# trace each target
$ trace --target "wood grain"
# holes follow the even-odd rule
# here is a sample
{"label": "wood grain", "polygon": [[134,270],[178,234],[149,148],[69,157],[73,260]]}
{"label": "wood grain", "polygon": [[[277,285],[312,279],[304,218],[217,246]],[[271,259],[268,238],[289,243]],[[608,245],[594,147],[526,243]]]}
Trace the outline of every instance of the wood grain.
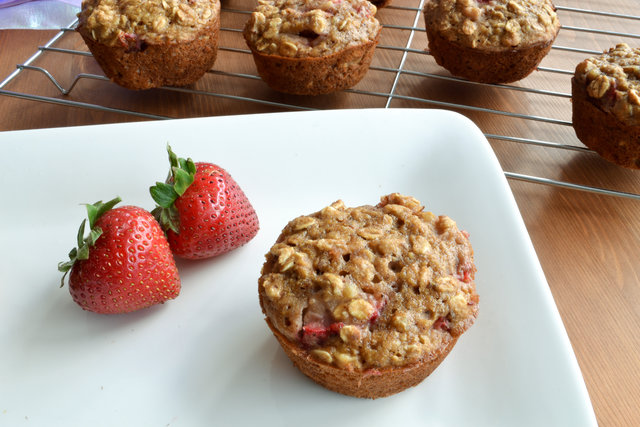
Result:
{"label": "wood grain", "polygon": [[[577,356],[600,426],[640,426],[640,230],[640,201],[576,191],[512,180],[511,186]],[[378,14],[385,26],[372,68],[356,90],[386,94],[396,85],[390,107],[434,108],[444,105],[470,117],[485,133],[510,136],[581,146],[571,127],[570,100],[561,94],[570,93],[569,74],[539,71],[512,86],[519,88],[532,88],[553,91],[556,95],[523,92],[509,88],[473,85],[439,78],[448,76],[424,51],[427,47],[425,32],[398,27],[413,27],[417,12],[400,9],[385,9]],[[247,114],[287,109],[205,95],[159,90],[131,92],[101,80],[81,79],[70,95],[62,95],[42,73],[24,70],[5,90],[90,103],[176,118],[229,114]],[[607,163],[592,153],[531,146],[489,138],[504,170],[640,194],[640,172],[627,170]],[[203,91],[280,102],[308,108],[357,108],[386,107],[388,97],[350,92],[311,98],[282,95],[268,89],[259,79],[221,75],[218,71],[257,75],[249,54],[241,51],[222,51],[212,72],[192,87]],[[596,34],[567,27],[590,28],[639,33],[638,21],[559,11],[563,28],[551,52],[540,67],[571,71],[588,53],[566,50],[562,47],[601,51],[621,41],[638,46],[638,38]],[[0,96],[0,131],[144,120],[139,117]],[[6,77],[54,35],[53,31],[0,30],[0,79]],[[46,52],[35,64],[45,67],[67,88],[78,73],[101,73],[91,57]],[[561,5],[637,15],[637,1],[565,0]],[[241,29],[247,14],[226,11],[222,18],[222,27]],[[221,45],[246,50],[238,32],[222,31]],[[55,46],[86,51],[77,34],[69,33]],[[227,0],[223,6],[231,9],[250,10],[251,0]],[[507,116],[511,112],[558,120],[560,124]],[[416,8],[418,1],[398,0],[393,4]],[[414,49],[406,53],[383,46],[409,46]],[[405,72],[399,75],[393,72],[403,59]],[[475,111],[463,106],[482,107],[491,111]],[[424,22],[419,18],[416,26],[424,28]],[[432,104],[431,99],[446,104]]]}

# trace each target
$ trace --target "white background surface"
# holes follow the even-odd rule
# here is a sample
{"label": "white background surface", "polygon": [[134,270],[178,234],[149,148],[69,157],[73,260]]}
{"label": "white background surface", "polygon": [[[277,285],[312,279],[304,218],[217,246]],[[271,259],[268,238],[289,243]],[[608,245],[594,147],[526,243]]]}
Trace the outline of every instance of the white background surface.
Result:
{"label": "white background surface", "polygon": [[[212,425],[317,426],[337,425],[378,426],[584,426],[596,424],[586,389],[556,308],[520,216],[500,167],[483,135],[470,121],[450,111],[391,109],[272,114],[0,133],[4,164],[0,171],[3,193],[0,226],[0,425],[59,426],[207,426]],[[267,329],[258,305],[257,282],[264,255],[289,219],[316,211],[341,197],[347,205],[376,204],[381,195],[396,191],[418,197],[433,213],[449,215],[470,233],[476,256],[480,314],[476,323],[460,340],[444,363],[421,385],[388,398],[371,401],[342,396],[315,385],[294,368]],[[246,192],[260,217],[261,231],[248,245],[221,257],[197,262],[178,261],[183,290],[177,300],[132,314],[105,316],[83,311],[72,301],[67,288],[60,289],[56,263],[66,259],[85,211],[80,204],[121,195],[124,203],[154,208],[147,187],[167,176],[166,146],[168,141],[179,156],[217,163],[228,170]]]}

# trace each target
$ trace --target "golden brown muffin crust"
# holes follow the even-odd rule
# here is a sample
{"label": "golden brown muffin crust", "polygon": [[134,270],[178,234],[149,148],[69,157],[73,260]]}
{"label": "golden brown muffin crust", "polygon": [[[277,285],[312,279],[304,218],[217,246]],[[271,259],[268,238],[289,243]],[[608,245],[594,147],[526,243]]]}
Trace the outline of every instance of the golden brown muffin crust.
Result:
{"label": "golden brown muffin crust", "polygon": [[428,0],[425,6],[426,25],[441,36],[462,46],[487,50],[500,50],[546,42],[555,38],[560,26],[553,4],[548,0]]}
{"label": "golden brown muffin crust", "polygon": [[423,362],[450,345],[473,323],[478,312],[478,296],[475,290],[473,252],[467,236],[448,216],[438,216],[426,211],[416,199],[395,193],[382,197],[379,205],[348,208],[340,200],[314,214],[298,217],[289,223],[267,255],[259,282],[260,301],[271,328],[318,363],[353,372],[374,372],[381,369],[403,367]]}
{"label": "golden brown muffin crust", "polygon": [[79,25],[86,29],[86,34],[96,41],[109,46],[117,46],[129,42],[132,37],[150,44],[160,44],[170,42],[190,41],[198,37],[203,27],[210,26],[213,20],[216,20],[219,14],[220,5],[218,0],[189,1],[185,0],[84,0],[79,15]]}
{"label": "golden brown muffin crust", "polygon": [[622,42],[599,56],[586,59],[577,65],[574,76],[576,83],[585,86],[589,100],[605,112],[611,113],[620,121],[631,126],[640,126],[640,48],[632,48]]}
{"label": "golden brown muffin crust", "polygon": [[321,57],[309,57],[303,58],[264,54],[251,49],[259,76],[273,89],[281,92],[299,95],[317,95],[326,94],[349,88],[357,84],[366,74],[373,57],[378,40],[376,39],[361,45],[346,48],[333,54]]}
{"label": "golden brown muffin crust", "polygon": [[344,370],[322,362],[309,355],[305,350],[298,347],[282,335],[267,321],[269,326],[289,358],[300,371],[319,384],[330,390],[350,396],[374,399],[389,396],[417,385],[433,372],[447,356],[456,344],[457,338],[451,340],[428,355],[423,359],[416,363],[400,367],[393,367],[381,369],[370,369],[365,372]]}
{"label": "golden brown muffin crust", "polygon": [[85,0],[82,5],[77,30],[107,77],[123,87],[134,90],[143,90],[167,85],[180,86],[192,84],[202,77],[213,65],[217,56],[220,21],[220,2],[216,0],[191,1],[167,0],[136,1],[130,0]]}
{"label": "golden brown muffin crust", "polygon": [[294,58],[327,56],[344,49],[369,43],[377,39],[381,26],[375,17],[376,7],[364,0],[259,0],[258,5],[245,26],[244,35],[249,46],[258,53]]}
{"label": "golden brown muffin crust", "polygon": [[613,113],[605,111],[597,105],[597,101],[590,96],[584,83],[579,83],[575,77],[571,79],[572,87],[572,123],[577,136],[586,146],[596,152],[605,159],[615,164],[632,169],[640,169],[640,125],[630,125],[619,120]]}

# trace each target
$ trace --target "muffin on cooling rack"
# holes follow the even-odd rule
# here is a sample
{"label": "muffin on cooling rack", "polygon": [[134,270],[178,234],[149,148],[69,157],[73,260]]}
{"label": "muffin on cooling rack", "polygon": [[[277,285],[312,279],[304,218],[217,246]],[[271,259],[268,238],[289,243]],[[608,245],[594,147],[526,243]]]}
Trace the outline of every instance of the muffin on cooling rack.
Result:
{"label": "muffin on cooling rack", "polygon": [[183,86],[196,82],[214,63],[217,55],[220,20],[220,0],[189,1],[185,0],[149,0],[145,1],[123,0],[84,0],[79,15],[78,31],[101,68],[112,81],[126,88],[138,90],[164,86]]}
{"label": "muffin on cooling rack", "polygon": [[573,126],[578,137],[583,143],[609,161],[628,168],[640,169],[640,48],[632,48],[623,42],[599,56],[586,59],[577,65],[572,82],[572,100]]}
{"label": "muffin on cooling rack", "polygon": [[376,7],[366,0],[261,0],[245,25],[243,34],[247,44],[251,50],[259,75],[273,90],[298,95],[320,95],[342,90],[353,86],[361,80],[369,69],[382,26],[375,17]]}
{"label": "muffin on cooling rack", "polygon": [[553,5],[550,0],[426,0],[424,14],[430,52],[438,64],[445,68],[454,75],[473,81],[485,83],[507,83],[523,79],[536,69],[541,60],[547,55],[561,27]]}
{"label": "muffin on cooling rack", "polygon": [[452,219],[427,212],[416,199],[395,193],[382,197],[379,205],[350,208],[338,201],[313,214],[298,217],[288,223],[268,253],[259,280],[259,300],[268,325],[288,356],[303,373],[326,388],[343,394],[366,398],[384,397],[418,384],[436,368],[453,348],[461,334],[473,324],[478,313],[479,298],[476,292],[474,278],[476,270],[468,234],[460,230]]}

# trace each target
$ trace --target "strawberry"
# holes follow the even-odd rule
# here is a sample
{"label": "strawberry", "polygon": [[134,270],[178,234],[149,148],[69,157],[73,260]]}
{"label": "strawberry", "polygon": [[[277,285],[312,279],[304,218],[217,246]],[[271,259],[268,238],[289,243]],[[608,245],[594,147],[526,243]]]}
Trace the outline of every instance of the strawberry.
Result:
{"label": "strawberry", "polygon": [[82,222],[77,236],[78,246],[69,253],[70,260],[58,265],[59,271],[64,272],[60,286],[69,272],[69,287],[73,300],[85,310],[106,314],[126,313],[151,306],[177,297],[180,291],[180,281],[174,259],[163,231],[151,213],[141,208],[133,206],[124,206],[112,209],[121,199],[116,198],[106,203],[98,202],[92,205],[86,205],[89,221],[90,232],[84,238],[86,219]]}
{"label": "strawberry", "polygon": [[443,331],[449,331],[450,329],[450,323],[448,319],[445,317],[441,316],[436,319],[436,320],[433,325],[434,330],[435,329],[439,329]]}
{"label": "strawberry", "polygon": [[305,345],[312,346],[317,345],[332,335],[339,334],[342,327],[344,327],[344,323],[340,322],[334,322],[327,326],[319,322],[312,322],[314,323],[307,324],[302,327],[301,334],[301,340]]}
{"label": "strawberry", "polygon": [[201,259],[216,256],[232,250],[245,244],[255,236],[259,229],[259,222],[255,211],[240,187],[224,169],[214,164],[201,162],[195,163],[190,159],[178,158],[168,145],[169,158],[171,170],[166,181],[150,188],[150,193],[158,205],[152,212],[165,231],[174,255],[189,259]]}

